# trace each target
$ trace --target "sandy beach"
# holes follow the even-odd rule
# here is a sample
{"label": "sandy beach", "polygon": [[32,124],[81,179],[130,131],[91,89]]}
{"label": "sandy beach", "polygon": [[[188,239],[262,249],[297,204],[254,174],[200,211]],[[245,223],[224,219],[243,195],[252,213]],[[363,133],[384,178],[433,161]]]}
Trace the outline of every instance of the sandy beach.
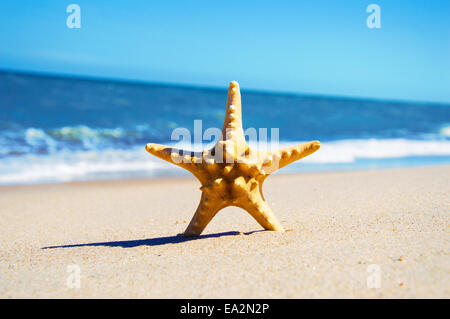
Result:
{"label": "sandy beach", "polygon": [[[177,179],[88,182],[48,185],[0,187],[0,297],[5,298],[92,298],[311,298],[407,298],[450,298],[449,218],[450,214],[450,166],[439,166],[385,170],[300,174],[271,176],[264,185],[265,197],[287,232],[279,233],[264,231],[245,211],[232,207],[222,210],[208,226],[201,237],[189,240],[177,235],[184,231],[197,206],[200,195],[199,184],[194,178]],[[80,288],[72,286],[74,269],[80,269]]]}

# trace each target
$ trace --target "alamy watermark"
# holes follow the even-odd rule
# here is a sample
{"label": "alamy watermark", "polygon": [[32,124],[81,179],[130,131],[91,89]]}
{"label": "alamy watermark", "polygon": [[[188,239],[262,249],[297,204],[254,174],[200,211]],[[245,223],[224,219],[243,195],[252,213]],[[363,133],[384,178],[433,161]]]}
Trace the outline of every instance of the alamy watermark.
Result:
{"label": "alamy watermark", "polygon": [[371,14],[366,18],[366,24],[369,29],[373,29],[374,28],[378,29],[381,28],[381,9],[379,5],[375,4],[371,4],[367,6],[366,11],[366,12]]}
{"label": "alamy watermark", "polygon": [[366,270],[369,275],[367,277],[367,288],[372,289],[377,288],[381,288],[381,269],[379,265],[375,264],[372,264],[368,265]]}
{"label": "alamy watermark", "polygon": [[79,5],[77,4],[71,4],[67,6],[66,11],[66,12],[71,14],[66,18],[66,24],[68,28],[72,29],[73,28],[81,28],[81,9]]}
{"label": "alamy watermark", "polygon": [[[172,132],[171,137],[171,141],[177,141],[172,147],[166,149],[170,154],[172,162],[176,164],[186,163],[199,164],[203,162],[207,164],[236,163],[246,163],[243,165],[262,165],[266,173],[272,172],[278,169],[282,155],[279,151],[279,128],[270,128],[270,138],[269,137],[267,128],[262,128],[256,129],[251,127],[246,130],[226,127],[222,130],[213,127],[202,130],[202,120],[194,120],[194,134],[193,139],[190,131],[186,128],[175,128]],[[201,150],[195,151],[189,150],[201,148]],[[203,141],[207,141],[205,146]]]}
{"label": "alamy watermark", "polygon": [[67,266],[67,270],[66,270],[69,274],[66,280],[66,283],[67,287],[73,289],[73,288],[77,288],[77,289],[81,288],[81,269],[79,265],[75,264],[72,264]]}

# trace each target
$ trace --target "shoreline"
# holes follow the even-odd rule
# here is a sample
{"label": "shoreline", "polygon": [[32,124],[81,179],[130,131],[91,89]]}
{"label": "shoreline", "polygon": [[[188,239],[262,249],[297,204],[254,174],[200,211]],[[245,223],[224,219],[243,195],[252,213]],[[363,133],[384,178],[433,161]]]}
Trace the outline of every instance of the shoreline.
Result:
{"label": "shoreline", "polygon": [[[143,182],[144,183],[162,183],[174,181],[175,182],[180,182],[193,180],[198,181],[192,175],[181,168],[177,168],[185,175],[169,175],[150,177],[138,177],[134,178],[132,177],[104,179],[75,180],[64,182],[49,182],[41,183],[19,184],[6,184],[4,185],[0,184],[0,190],[8,188],[23,187],[57,186],[58,185],[75,185],[106,184]],[[299,176],[307,175],[344,173],[359,172],[386,171],[410,169],[418,168],[418,169],[430,167],[441,167],[450,166],[450,163],[433,163],[431,164],[422,164],[410,166],[394,167],[374,167],[370,168],[364,167],[358,167],[351,169],[312,170],[298,171],[291,171],[286,169],[278,171],[269,178],[269,179],[275,176]]]}
{"label": "shoreline", "polygon": [[[196,208],[200,197],[199,184],[194,178],[188,178],[74,182],[59,184],[4,186],[0,195],[0,279],[0,297],[5,298],[431,298],[450,298],[450,269],[448,220],[450,209],[448,194],[450,190],[450,164],[410,168],[289,174],[277,174],[268,178],[264,185],[264,196],[287,232],[283,233],[264,231],[248,213],[231,206],[218,213],[199,238],[188,239],[178,236],[186,227]],[[69,288],[68,280],[73,264],[80,268],[80,288]],[[373,269],[380,271],[380,288],[368,288],[367,281]]]}

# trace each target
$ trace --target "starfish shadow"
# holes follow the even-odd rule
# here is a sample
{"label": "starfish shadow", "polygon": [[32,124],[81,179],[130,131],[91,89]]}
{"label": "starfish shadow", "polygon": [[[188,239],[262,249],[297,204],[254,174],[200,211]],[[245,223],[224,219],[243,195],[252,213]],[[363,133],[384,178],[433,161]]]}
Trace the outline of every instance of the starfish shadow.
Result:
{"label": "starfish shadow", "polygon": [[139,246],[156,246],[170,244],[176,244],[185,242],[195,240],[210,238],[215,238],[225,236],[248,235],[258,232],[265,231],[263,230],[252,231],[243,233],[236,231],[225,232],[203,235],[196,237],[185,237],[181,234],[173,236],[161,237],[157,237],[153,238],[136,240],[118,241],[105,242],[91,243],[75,244],[54,246],[42,247],[41,249],[69,248],[91,246],[101,246],[114,247],[131,248]]}

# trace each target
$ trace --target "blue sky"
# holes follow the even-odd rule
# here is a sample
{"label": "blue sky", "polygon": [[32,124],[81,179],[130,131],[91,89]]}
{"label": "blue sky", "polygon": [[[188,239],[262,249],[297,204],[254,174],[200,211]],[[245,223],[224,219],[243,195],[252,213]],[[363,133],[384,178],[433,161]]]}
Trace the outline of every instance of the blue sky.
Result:
{"label": "blue sky", "polygon": [[[349,1],[179,1],[119,0],[112,1],[90,0],[69,1],[3,0],[0,4],[0,69],[6,69],[55,73],[220,87],[226,87],[230,80],[240,81],[241,88],[264,90],[422,101],[450,102],[450,1]],[[69,29],[66,25],[66,6],[76,2],[81,8],[81,29]],[[381,29],[369,29],[366,25],[366,7],[373,2],[381,7]]]}

